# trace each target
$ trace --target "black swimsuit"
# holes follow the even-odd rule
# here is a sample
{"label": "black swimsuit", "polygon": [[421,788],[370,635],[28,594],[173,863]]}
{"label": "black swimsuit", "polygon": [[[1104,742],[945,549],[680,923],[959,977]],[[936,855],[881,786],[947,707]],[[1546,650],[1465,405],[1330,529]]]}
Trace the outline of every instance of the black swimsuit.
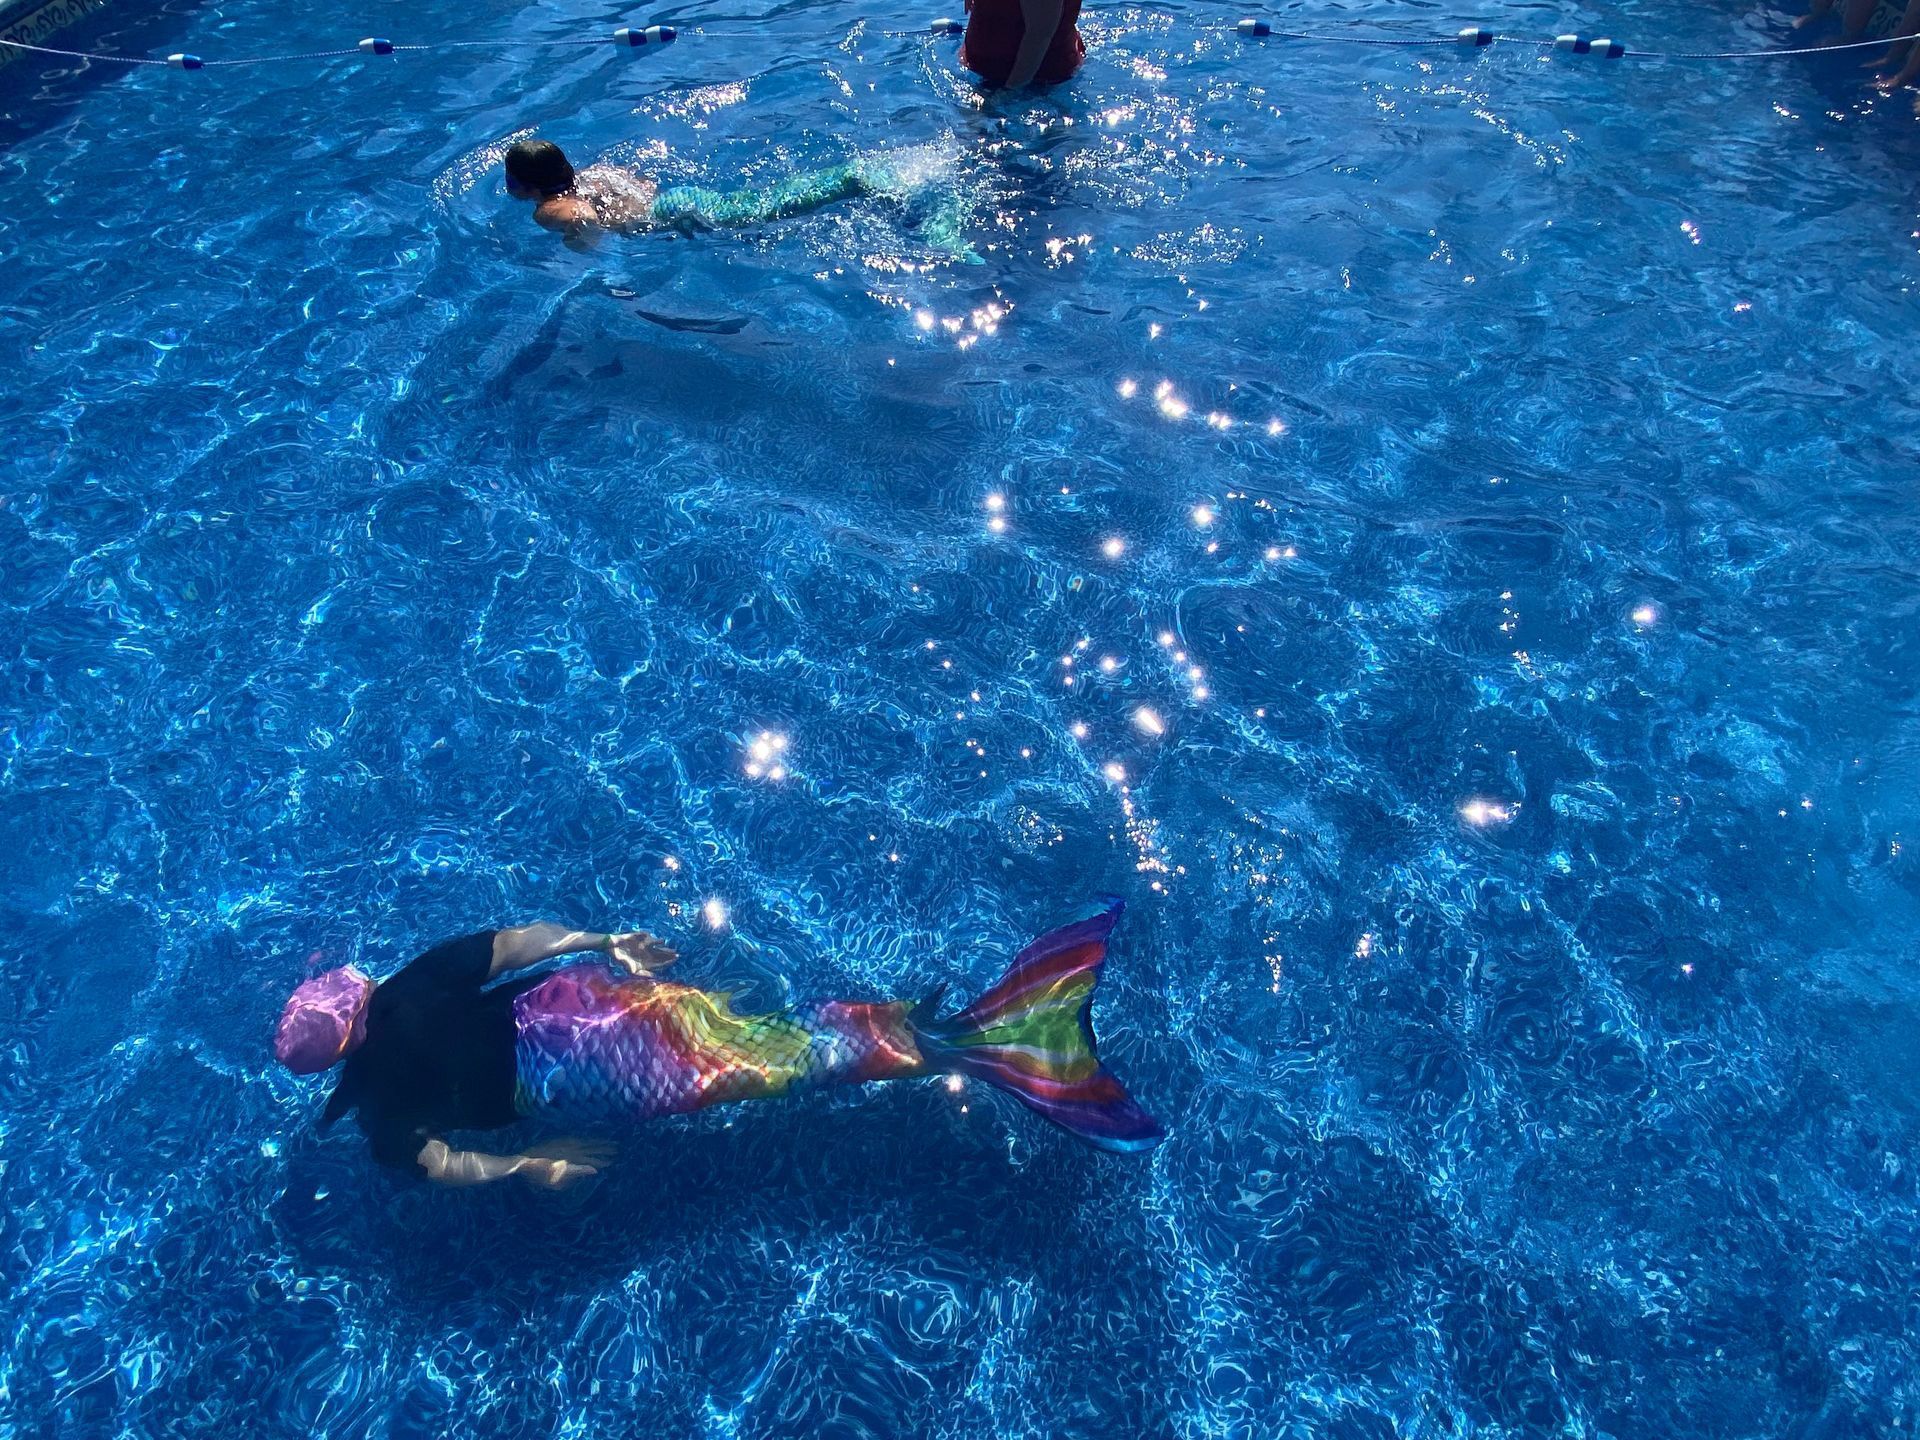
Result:
{"label": "black swimsuit", "polygon": [[320,1123],[324,1129],[352,1108],[378,1162],[424,1174],[417,1158],[426,1141],[454,1131],[498,1128],[516,1122],[514,997],[544,977],[522,977],[491,989],[483,988],[491,968],[494,932],[488,931],[441,943],[377,986],[367,1005],[365,1040],[349,1057]]}

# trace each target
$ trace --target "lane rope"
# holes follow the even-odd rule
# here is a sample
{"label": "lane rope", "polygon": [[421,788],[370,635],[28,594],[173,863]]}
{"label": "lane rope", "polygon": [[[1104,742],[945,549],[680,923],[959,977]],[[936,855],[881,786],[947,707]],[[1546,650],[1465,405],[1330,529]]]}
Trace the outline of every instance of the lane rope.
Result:
{"label": "lane rope", "polygon": [[349,47],[259,56],[206,59],[184,51],[161,58],[80,51],[37,45],[0,36],[0,46],[23,52],[111,64],[161,66],[188,71],[215,68],[233,68],[364,55],[394,57],[406,53],[479,48],[493,50],[579,48],[606,46],[635,50],[661,48],[678,40],[678,32],[673,26],[621,27],[607,35],[590,38],[521,39],[501,41],[461,40],[420,43],[397,43],[382,37],[366,37]]}
{"label": "lane rope", "polygon": [[[1237,34],[1245,39],[1282,39],[1305,43],[1385,48],[1483,48],[1500,45],[1601,58],[1672,61],[1768,60],[1843,53],[1912,42],[1914,35],[1785,48],[1712,51],[1670,51],[1635,49],[1611,38],[1567,34],[1545,39],[1508,35],[1472,25],[1450,35],[1433,37],[1287,30],[1258,17],[1246,17],[1229,26],[1205,25],[1201,29]],[[399,43],[380,37],[367,37],[348,47],[258,56],[206,59],[183,51],[160,57],[70,50],[0,37],[0,48],[67,59],[134,66],[160,66],[183,70],[244,67],[361,56],[390,57],[441,50],[486,49],[495,51],[584,48],[610,45],[631,50],[657,50],[675,42],[680,34],[673,26],[621,26],[609,35],[547,39],[475,40]],[[951,37],[965,33],[964,19],[940,17],[921,29],[879,31],[888,37]]]}

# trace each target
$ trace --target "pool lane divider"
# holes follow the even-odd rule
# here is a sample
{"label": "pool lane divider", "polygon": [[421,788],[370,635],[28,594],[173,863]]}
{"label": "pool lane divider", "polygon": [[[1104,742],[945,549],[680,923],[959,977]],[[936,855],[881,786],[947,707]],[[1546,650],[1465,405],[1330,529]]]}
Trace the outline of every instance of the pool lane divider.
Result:
{"label": "pool lane divider", "polygon": [[1595,54],[1608,59],[1620,59],[1628,53],[1624,45],[1609,38],[1590,39],[1576,34],[1563,34],[1550,41],[1540,41],[1502,35],[1482,27],[1470,26],[1444,37],[1356,37],[1275,30],[1267,20],[1247,16],[1234,25],[1235,33],[1246,39],[1281,38],[1324,43],[1353,43],[1400,47],[1431,46],[1458,46],[1464,48],[1485,48],[1497,42],[1529,46],[1543,51],[1555,50],[1578,54]]}
{"label": "pool lane divider", "polygon": [[1547,40],[1502,34],[1477,26],[1464,27],[1451,36],[1410,37],[1349,33],[1291,31],[1277,28],[1259,16],[1239,19],[1232,28],[1243,39],[1285,39],[1309,43],[1354,45],[1399,48],[1455,46],[1477,49],[1499,44],[1578,55],[1592,55],[1602,59],[1705,60],[1764,59],[1840,53],[1867,48],[1878,48],[1915,37],[1891,35],[1842,44],[1736,51],[1664,51],[1631,49],[1610,37],[1593,38],[1569,32]]}
{"label": "pool lane divider", "polygon": [[[1610,37],[1594,38],[1572,33],[1544,40],[1502,34],[1479,26],[1467,26],[1448,36],[1424,37],[1359,32],[1308,32],[1279,29],[1266,19],[1251,15],[1227,27],[1209,24],[1197,28],[1234,33],[1247,40],[1284,40],[1320,44],[1345,44],[1386,48],[1449,47],[1478,50],[1497,44],[1532,48],[1544,54],[1557,53],[1592,56],[1602,59],[1703,60],[1763,59],[1839,53],[1882,46],[1912,37],[1884,36],[1848,43],[1767,50],[1674,52],[1631,49]],[[679,39],[674,26],[622,26],[594,38],[538,40],[471,41],[401,44],[383,37],[367,37],[346,48],[209,61],[186,51],[161,58],[75,51],[32,44],[0,32],[0,52],[9,56],[23,52],[114,64],[164,66],[189,71],[355,56],[396,57],[403,53],[479,48],[497,52],[527,49],[578,48],[610,44],[627,50],[657,50]],[[965,34],[965,20],[940,16],[921,30],[881,32],[888,35],[951,37]]]}
{"label": "pool lane divider", "polygon": [[76,51],[32,44],[0,35],[0,51],[34,53],[81,60],[130,65],[157,65],[189,71],[355,56],[396,57],[402,53],[481,48],[497,51],[532,48],[583,48],[611,44],[617,48],[658,50],[677,41],[679,32],[673,26],[621,26],[607,36],[553,40],[459,41],[404,45],[383,37],[365,37],[351,47],[229,59],[206,59],[189,52],[176,52],[162,58]]}

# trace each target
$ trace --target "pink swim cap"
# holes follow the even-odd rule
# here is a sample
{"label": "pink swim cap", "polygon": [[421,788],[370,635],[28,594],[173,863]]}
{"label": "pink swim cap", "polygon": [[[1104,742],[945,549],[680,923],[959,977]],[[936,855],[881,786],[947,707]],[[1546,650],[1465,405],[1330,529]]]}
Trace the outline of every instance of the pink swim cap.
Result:
{"label": "pink swim cap", "polygon": [[364,1040],[366,1004],[375,987],[374,982],[352,965],[331,970],[307,980],[293,992],[282,1012],[275,1034],[274,1047],[278,1061],[296,1074],[318,1074],[341,1060]]}

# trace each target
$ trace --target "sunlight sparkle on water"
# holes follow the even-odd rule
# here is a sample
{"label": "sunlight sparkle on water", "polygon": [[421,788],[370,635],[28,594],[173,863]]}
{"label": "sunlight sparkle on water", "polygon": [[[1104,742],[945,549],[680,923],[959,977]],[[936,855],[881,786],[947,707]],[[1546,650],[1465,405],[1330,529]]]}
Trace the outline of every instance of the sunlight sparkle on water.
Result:
{"label": "sunlight sparkle on water", "polygon": [[1125,552],[1126,542],[1120,537],[1114,536],[1103,541],[1101,547],[1102,552],[1108,559],[1117,559]]}
{"label": "sunlight sparkle on water", "polygon": [[1135,710],[1134,721],[1139,728],[1149,734],[1156,736],[1164,735],[1166,729],[1164,721],[1153,709],[1143,706]]}
{"label": "sunlight sparkle on water", "polygon": [[1459,806],[1459,817],[1466,823],[1477,828],[1490,828],[1507,824],[1512,820],[1518,807],[1486,797],[1475,796],[1465,801]]}
{"label": "sunlight sparkle on water", "polygon": [[728,922],[728,912],[721,900],[716,897],[709,897],[702,906],[702,916],[708,927],[714,930],[724,929]]}
{"label": "sunlight sparkle on water", "polygon": [[750,777],[759,778],[763,777],[776,781],[786,778],[786,768],[777,759],[788,747],[788,738],[783,734],[762,730],[749,743],[745,771]]}

